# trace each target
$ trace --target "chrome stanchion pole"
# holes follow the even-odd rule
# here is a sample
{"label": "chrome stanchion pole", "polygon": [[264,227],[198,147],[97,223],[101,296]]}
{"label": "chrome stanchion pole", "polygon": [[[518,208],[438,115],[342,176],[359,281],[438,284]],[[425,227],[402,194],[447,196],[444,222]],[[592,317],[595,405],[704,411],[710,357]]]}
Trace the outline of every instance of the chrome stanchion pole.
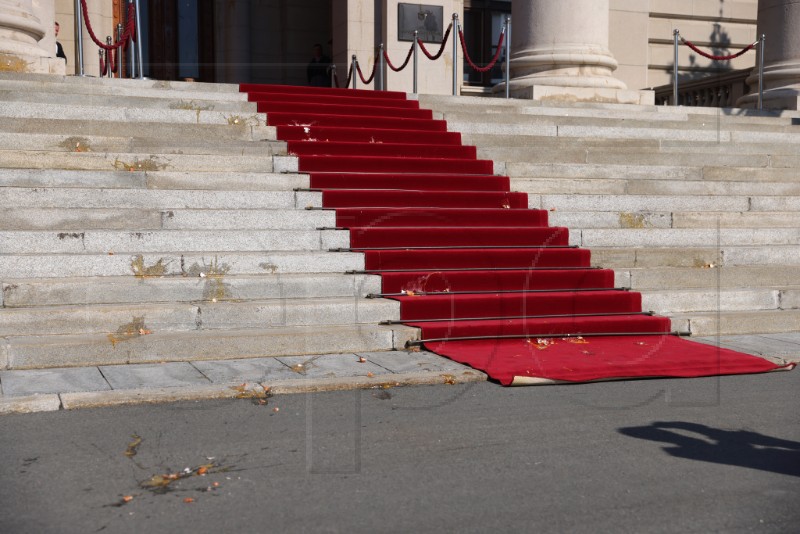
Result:
{"label": "chrome stanchion pole", "polygon": [[413,93],[418,95],[418,31],[414,30],[413,55]]}
{"label": "chrome stanchion pole", "polygon": [[758,108],[759,110],[763,109],[764,76],[764,68],[765,46],[766,37],[765,34],[762,34],[760,42],[759,51],[759,87]]}
{"label": "chrome stanchion pole", "polygon": [[331,84],[331,88],[336,88],[337,68],[335,63],[332,63],[329,68],[330,70]]}
{"label": "chrome stanchion pole", "polygon": [[[121,65],[123,57],[123,51],[124,45],[120,45],[118,49],[117,60],[117,66],[116,64],[117,72],[117,78],[122,78],[122,72],[123,70]],[[117,35],[116,39],[118,43],[121,42],[122,36],[124,32],[124,28],[122,23],[117,23]]]}
{"label": "chrome stanchion pole", "polygon": [[678,50],[679,44],[678,42],[679,38],[679,30],[675,29],[673,32],[674,40],[674,57],[673,80],[673,106],[678,106],[678,72],[679,54]]}
{"label": "chrome stanchion pole", "polygon": [[381,91],[385,91],[385,81],[384,77],[385,69],[385,58],[384,51],[385,53],[385,48],[383,43],[381,43],[379,49],[379,60],[377,68],[378,68],[379,84],[376,83],[377,89]]}
{"label": "chrome stanchion pole", "polygon": [[452,56],[453,64],[453,81],[452,92],[453,96],[457,95],[458,67],[458,60],[457,48],[459,36],[458,32],[459,30],[459,17],[457,13],[453,13],[453,52]]}
{"label": "chrome stanchion pole", "polygon": [[77,70],[76,74],[81,77],[85,76],[83,43],[83,14],[81,2],[80,0],[75,0],[74,4],[75,20],[75,53]]}
{"label": "chrome stanchion pole", "polygon": [[135,12],[136,34],[137,38],[136,42],[138,66],[138,79],[144,79],[143,66],[143,52],[141,16],[140,9],[140,0],[135,0]]}
{"label": "chrome stanchion pole", "polygon": [[[110,50],[105,50],[105,56],[107,72],[107,77],[113,78],[112,65],[111,66],[112,54],[113,52]],[[113,40],[111,36],[106,36],[106,44],[109,46],[113,44]]]}
{"label": "chrome stanchion pole", "polygon": [[353,54],[352,57],[352,71],[353,85],[353,89],[357,89],[357,81],[358,71],[357,73],[358,65],[357,58],[355,54]]}
{"label": "chrome stanchion pole", "polygon": [[506,69],[505,76],[506,80],[505,87],[505,98],[508,99],[510,98],[510,63],[511,41],[511,17],[507,17],[506,22],[506,43],[505,47],[506,61]]}

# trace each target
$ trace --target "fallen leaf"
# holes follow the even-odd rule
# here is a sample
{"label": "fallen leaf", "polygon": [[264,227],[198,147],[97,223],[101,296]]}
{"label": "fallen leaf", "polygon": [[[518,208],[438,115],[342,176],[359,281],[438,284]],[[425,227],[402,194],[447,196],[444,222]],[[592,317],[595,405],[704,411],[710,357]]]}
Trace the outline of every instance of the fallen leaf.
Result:
{"label": "fallen leaf", "polygon": [[207,467],[203,466],[199,467],[201,468],[198,468],[197,473],[198,475],[202,476],[206,475],[208,471]]}
{"label": "fallen leaf", "polygon": [[196,500],[190,497],[186,497],[188,498],[184,498],[183,502],[186,503],[194,503],[195,501]]}
{"label": "fallen leaf", "polygon": [[143,439],[139,436],[135,434],[131,436],[133,440],[128,446],[124,454],[124,455],[130,458],[137,455],[138,448],[143,441]]}
{"label": "fallen leaf", "polygon": [[446,384],[451,385],[455,385],[456,383],[456,377],[453,375],[446,374],[448,375],[443,375],[445,385]]}
{"label": "fallen leaf", "polygon": [[368,372],[367,375],[367,377],[374,377],[374,374],[372,372]]}
{"label": "fallen leaf", "polygon": [[133,496],[127,495],[122,498],[122,502],[127,503],[133,500]]}
{"label": "fallen leaf", "polygon": [[363,357],[360,356],[358,359],[358,363],[364,363],[368,361]]}

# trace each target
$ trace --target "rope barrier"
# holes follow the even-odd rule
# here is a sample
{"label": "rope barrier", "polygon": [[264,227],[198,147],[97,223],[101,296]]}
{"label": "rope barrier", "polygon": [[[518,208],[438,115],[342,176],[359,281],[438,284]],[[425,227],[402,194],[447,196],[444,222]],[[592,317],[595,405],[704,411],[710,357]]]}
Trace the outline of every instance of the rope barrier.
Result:
{"label": "rope barrier", "polygon": [[408,53],[403,63],[399,68],[394,66],[389,58],[388,53],[384,50],[383,54],[387,64],[391,70],[395,72],[399,72],[403,70],[408,64],[413,54],[414,48],[413,42],[412,45],[408,52]]}
{"label": "rope barrier", "polygon": [[422,40],[421,39],[417,39],[421,50],[429,59],[434,61],[438,59],[444,53],[446,43],[450,35],[453,26],[452,22],[448,27],[443,38],[440,49],[435,55],[432,55],[426,48]]}
{"label": "rope barrier", "polygon": [[375,77],[377,72],[377,64],[380,55],[376,54],[374,63],[373,64],[373,68],[371,74],[368,79],[365,79],[363,73],[361,69],[360,64],[356,63],[356,67],[359,77],[364,84],[367,85],[371,83]]}
{"label": "rope barrier", "polygon": [[96,36],[92,27],[88,14],[88,10],[86,0],[80,0],[83,11],[83,15],[88,33],[95,44],[102,49],[109,51],[127,45],[129,39],[135,43],[137,38],[135,30],[135,7],[132,3],[128,5],[128,19],[125,31],[119,41],[109,45],[101,42]]}
{"label": "rope barrier", "polygon": [[715,61],[725,61],[734,59],[739,57],[751,50],[757,45],[759,41],[756,41],[734,54],[723,56],[718,56],[707,53],[699,49],[696,45],[680,36],[679,36],[682,42],[695,52],[708,59]]}
{"label": "rope barrier", "polygon": [[499,41],[497,46],[497,50],[490,63],[483,67],[478,67],[469,56],[467,50],[463,32],[459,29],[459,35],[463,54],[470,67],[478,72],[483,73],[487,72],[493,68],[499,59],[505,37],[505,27],[500,35]]}

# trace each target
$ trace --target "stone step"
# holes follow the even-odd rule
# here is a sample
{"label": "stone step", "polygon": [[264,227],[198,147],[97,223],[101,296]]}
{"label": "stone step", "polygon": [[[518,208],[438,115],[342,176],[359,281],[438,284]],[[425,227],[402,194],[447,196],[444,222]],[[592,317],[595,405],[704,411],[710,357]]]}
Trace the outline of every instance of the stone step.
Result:
{"label": "stone step", "polygon": [[110,135],[143,139],[159,139],[183,142],[196,141],[209,143],[208,139],[219,140],[235,140],[250,141],[277,140],[276,128],[262,123],[255,124],[251,121],[238,120],[235,116],[225,124],[174,124],[167,122],[126,122],[110,125],[107,121],[22,118],[3,118],[0,122],[0,131],[8,133],[63,135],[66,139],[75,136],[94,136],[101,137]]}
{"label": "stone step", "polygon": [[612,206],[614,210],[629,212],[648,211],[658,212],[673,211],[699,211],[722,212],[729,211],[742,212],[751,210],[751,196],[735,196],[663,195],[576,195],[537,195],[529,196],[529,208],[577,212],[608,211]]}
{"label": "stone step", "polygon": [[731,213],[709,212],[684,212],[618,211],[560,212],[556,211],[549,214],[550,225],[567,227],[572,230],[630,228],[636,229],[659,228],[692,229],[706,228],[745,229],[796,228],[800,226],[800,212],[741,212]]}
{"label": "stone step", "polygon": [[[592,249],[596,247],[674,247],[678,248],[687,247],[720,246],[729,249],[762,245],[800,245],[800,228],[732,229],[727,228],[718,230],[713,228],[693,229],[646,228],[626,228],[622,229],[596,229],[572,230],[570,234],[570,243]],[[800,263],[800,255],[796,260]]]}
{"label": "stone step", "polygon": [[22,118],[99,121],[109,123],[137,122],[144,123],[165,123],[191,125],[200,124],[237,124],[241,123],[253,126],[266,124],[266,115],[261,113],[188,109],[166,109],[129,107],[123,104],[117,107],[84,105],[64,106],[54,103],[8,102],[0,100],[0,115],[4,120],[10,118]]}
{"label": "stone step", "polygon": [[112,208],[87,209],[83,208],[11,208],[0,211],[0,231],[17,230],[29,231],[36,230],[55,230],[61,232],[93,230],[194,230],[203,229],[226,230],[244,230],[267,229],[282,230],[297,229],[314,230],[322,227],[331,228],[336,226],[335,212],[326,210],[257,210],[159,210]]}
{"label": "stone step", "polygon": [[44,169],[0,169],[0,187],[33,188],[72,188],[85,189],[89,188],[118,189],[195,190],[230,191],[290,191],[296,189],[307,189],[310,184],[309,175],[266,173],[245,173],[218,171],[206,172],[201,171],[187,172],[152,171],[137,172],[123,171],[91,171]]}
{"label": "stone step", "polygon": [[679,313],[719,311],[723,313],[738,311],[781,310],[781,295],[785,292],[796,292],[797,290],[783,290],[776,288],[760,288],[756,289],[746,288],[694,288],[690,289],[650,290],[642,291],[642,309],[655,311],[661,314],[673,315]]}
{"label": "stone step", "polygon": [[189,253],[173,252],[157,254],[118,254],[112,251],[96,254],[0,254],[0,275],[3,281],[24,278],[46,278],[132,276],[143,278],[167,276],[186,276],[200,278],[210,275],[247,275],[309,273],[339,273],[364,269],[364,257],[362,253],[315,251],[286,251],[226,252],[206,250],[200,253]]}
{"label": "stone step", "polygon": [[800,283],[800,264],[784,265],[727,266],[710,268],[696,267],[658,267],[622,269],[616,271],[616,284],[620,287],[628,287],[637,291],[721,288],[725,289],[740,288],[797,288]]}
{"label": "stone step", "polygon": [[321,192],[305,191],[247,191],[244,195],[241,191],[211,190],[127,189],[129,190],[74,188],[32,188],[4,187],[0,190],[0,205],[18,208],[67,208],[84,209],[95,208],[106,209],[110,208],[156,210],[165,210],[186,208],[216,210],[265,209],[301,209],[321,206],[322,196]]}
{"label": "stone step", "polygon": [[270,230],[159,230],[135,231],[93,230],[77,232],[33,231],[0,231],[0,249],[5,254],[86,254],[115,253],[137,254],[141,253],[200,252],[211,250],[224,252],[291,251],[310,251],[349,247],[350,237],[348,230]]}
{"label": "stone step", "polygon": [[[123,104],[125,108],[203,111],[215,111],[252,114],[257,112],[257,105],[244,99],[217,100],[216,96],[220,93],[207,93],[205,98],[188,98],[180,93],[170,92],[166,94],[159,94],[152,90],[147,94],[129,94],[124,96],[124,100],[119,95],[105,91],[97,91],[88,86],[82,87],[79,93],[70,87],[71,91],[50,91],[0,82],[0,102],[17,102],[43,104],[58,104],[66,106],[119,107]],[[83,90],[90,89],[89,93]]]}
{"label": "stone step", "polygon": [[381,281],[378,275],[348,275],[336,273],[275,274],[249,275],[231,275],[226,271],[200,277],[199,275],[152,277],[119,276],[48,279],[3,279],[0,307],[11,308],[27,308],[45,306],[54,306],[141,303],[235,302],[274,299],[328,298],[333,297],[357,299],[381,292]]}
{"label": "stone step", "polygon": [[133,334],[112,343],[107,335],[79,335],[19,337],[0,339],[0,369],[5,355],[8,369],[19,369],[126,364],[132,363],[213,360],[315,354],[350,353],[403,349],[407,341],[419,338],[417,329],[403,326],[357,325],[259,328],[238,330],[153,333],[148,335]]}
{"label": "stone step", "polygon": [[749,246],[746,245],[718,247],[714,245],[705,246],[693,246],[686,245],[673,247],[657,246],[643,247],[639,246],[629,247],[616,246],[606,247],[595,246],[591,248],[592,265],[612,269],[680,267],[695,267],[700,268],[721,265],[725,267],[744,265],[770,265],[780,269],[787,265],[798,265],[800,256],[800,246],[792,245]]}
{"label": "stone step", "polygon": [[111,152],[123,153],[224,155],[233,156],[270,156],[274,154],[286,155],[286,143],[279,141],[250,141],[221,139],[210,142],[206,139],[155,139],[151,138],[84,136],[68,136],[47,134],[10,133],[0,132],[0,146],[13,146],[16,150],[39,151],[102,153]]}
{"label": "stone step", "polygon": [[273,165],[272,146],[266,145],[263,155],[237,155],[233,154],[209,155],[198,154],[190,155],[163,153],[159,154],[131,153],[53,152],[25,150],[0,150],[0,168],[86,170],[167,171],[195,171],[274,172],[281,172]]}
{"label": "stone step", "polygon": [[109,334],[113,337],[124,337],[143,330],[149,332],[167,332],[281,327],[288,326],[339,325],[369,323],[373,324],[383,320],[399,320],[400,302],[386,299],[349,298],[316,298],[294,299],[287,298],[259,301],[183,303],[154,303],[110,305],[44,307],[38,308],[0,308],[0,337],[89,334]]}
{"label": "stone step", "polygon": [[764,334],[800,331],[800,310],[764,310],[760,311],[747,311],[719,313],[715,312],[676,314],[670,316],[674,329],[691,332],[693,336],[733,335],[746,334]]}

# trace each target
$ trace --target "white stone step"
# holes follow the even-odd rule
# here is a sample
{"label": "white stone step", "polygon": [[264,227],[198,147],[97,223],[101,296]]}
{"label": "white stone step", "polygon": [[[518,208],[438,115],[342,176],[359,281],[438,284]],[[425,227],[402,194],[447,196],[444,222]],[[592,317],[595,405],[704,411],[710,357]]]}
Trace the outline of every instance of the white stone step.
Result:
{"label": "white stone step", "polygon": [[715,312],[680,314],[671,315],[673,327],[685,331],[690,331],[693,336],[704,336],[750,334],[763,334],[800,331],[800,310],[764,310],[762,311],[747,311],[719,313]]}
{"label": "white stone step", "polygon": [[342,297],[352,299],[361,299],[381,291],[380,277],[376,275],[348,275],[336,273],[273,274],[265,273],[261,275],[232,275],[225,271],[201,277],[197,275],[153,277],[120,276],[49,279],[17,279],[3,280],[0,307],[17,308],[48,306],[139,303],[235,302],[256,300]]}
{"label": "white stone step", "polygon": [[686,245],[673,247],[642,246],[626,247],[617,246],[607,247],[591,246],[592,265],[606,268],[621,269],[635,268],[694,267],[722,266],[727,267],[743,265],[770,265],[778,269],[786,265],[798,265],[800,256],[800,245],[739,246],[726,246],[719,248],[715,245],[704,246],[693,246]]}
{"label": "white stone step", "polygon": [[616,210],[629,212],[648,211],[658,212],[675,211],[730,211],[741,212],[750,210],[750,196],[737,196],[661,195],[539,195],[529,196],[529,207],[533,209],[543,209],[561,211],[608,211],[610,207]]}
{"label": "white stone step", "polygon": [[734,311],[781,310],[780,303],[781,290],[774,288],[743,289],[739,288],[715,288],[672,289],[663,291],[652,290],[642,291],[642,309],[655,311],[661,314],[675,315],[679,313],[720,311],[726,313]]}
{"label": "white stone step", "polygon": [[181,172],[157,171],[132,172],[128,171],[91,171],[48,169],[0,169],[0,187],[33,188],[73,188],[82,189],[93,188],[116,189],[199,190],[260,191],[291,191],[295,189],[307,189],[309,185],[309,175],[268,173],[264,172],[248,173],[220,171],[203,171]]}
{"label": "white stone step", "polygon": [[725,228],[718,231],[712,228],[702,229],[628,228],[624,229],[587,229],[570,232],[570,243],[591,249],[595,247],[687,247],[720,246],[728,249],[758,245],[800,245],[800,228],[733,229]]}
{"label": "white stone step", "polygon": [[658,267],[619,269],[615,273],[617,286],[628,287],[637,291],[660,290],[671,290],[719,288],[729,289],[734,288],[797,288],[800,284],[800,261],[798,264],[790,265],[723,266],[707,267]]}
{"label": "white stone step", "polygon": [[142,329],[152,332],[169,332],[205,330],[264,328],[291,326],[338,325],[367,323],[374,324],[382,320],[399,320],[399,302],[385,299],[339,298],[274,299],[262,301],[183,303],[153,303],[110,305],[44,307],[38,308],[0,308],[0,337],[87,334],[131,334]]}
{"label": "white stone step", "polygon": [[121,254],[109,251],[98,254],[0,254],[0,274],[2,281],[25,278],[103,277],[108,276],[188,276],[200,278],[210,274],[248,275],[296,273],[338,273],[364,269],[364,256],[360,253],[316,251],[286,251],[226,252],[207,250],[199,253]]}
{"label": "white stone step", "polygon": [[0,231],[17,230],[56,230],[60,232],[95,230],[187,230],[204,229],[227,230],[243,230],[268,229],[279,230],[298,229],[313,230],[323,227],[331,228],[336,226],[335,212],[330,210],[257,210],[158,210],[115,208],[97,208],[93,209],[77,208],[11,208],[0,211]]}
{"label": "white stone step", "polygon": [[103,208],[156,209],[163,210],[189,208],[194,209],[289,209],[321,206],[322,194],[318,192],[304,191],[247,191],[244,195],[241,191],[212,190],[132,189],[128,190],[75,188],[24,188],[6,187],[0,189],[0,205],[21,208]]}
{"label": "white stone step", "polygon": [[339,230],[161,230],[135,231],[88,230],[79,232],[33,231],[0,231],[0,249],[6,254],[77,254],[124,253],[128,254],[149,253],[166,253],[177,251],[201,253],[208,250],[225,252],[290,251],[322,251],[335,248],[347,248],[349,244],[349,231]]}
{"label": "white stone step", "polygon": [[132,363],[211,360],[312,354],[349,353],[402,349],[409,340],[418,339],[418,330],[400,325],[395,327],[361,324],[318,327],[283,327],[256,329],[162,333],[128,336],[112,342],[107,335],[77,335],[20,337],[0,339],[0,364],[5,357],[9,369],[18,369],[125,364]]}
{"label": "white stone step", "polygon": [[554,226],[563,226],[575,231],[584,229],[645,228],[665,228],[688,229],[708,228],[745,229],[789,228],[800,228],[800,212],[735,212],[731,213],[711,212],[688,212],[612,211],[594,211],[580,212],[556,211],[549,213],[549,223]]}

